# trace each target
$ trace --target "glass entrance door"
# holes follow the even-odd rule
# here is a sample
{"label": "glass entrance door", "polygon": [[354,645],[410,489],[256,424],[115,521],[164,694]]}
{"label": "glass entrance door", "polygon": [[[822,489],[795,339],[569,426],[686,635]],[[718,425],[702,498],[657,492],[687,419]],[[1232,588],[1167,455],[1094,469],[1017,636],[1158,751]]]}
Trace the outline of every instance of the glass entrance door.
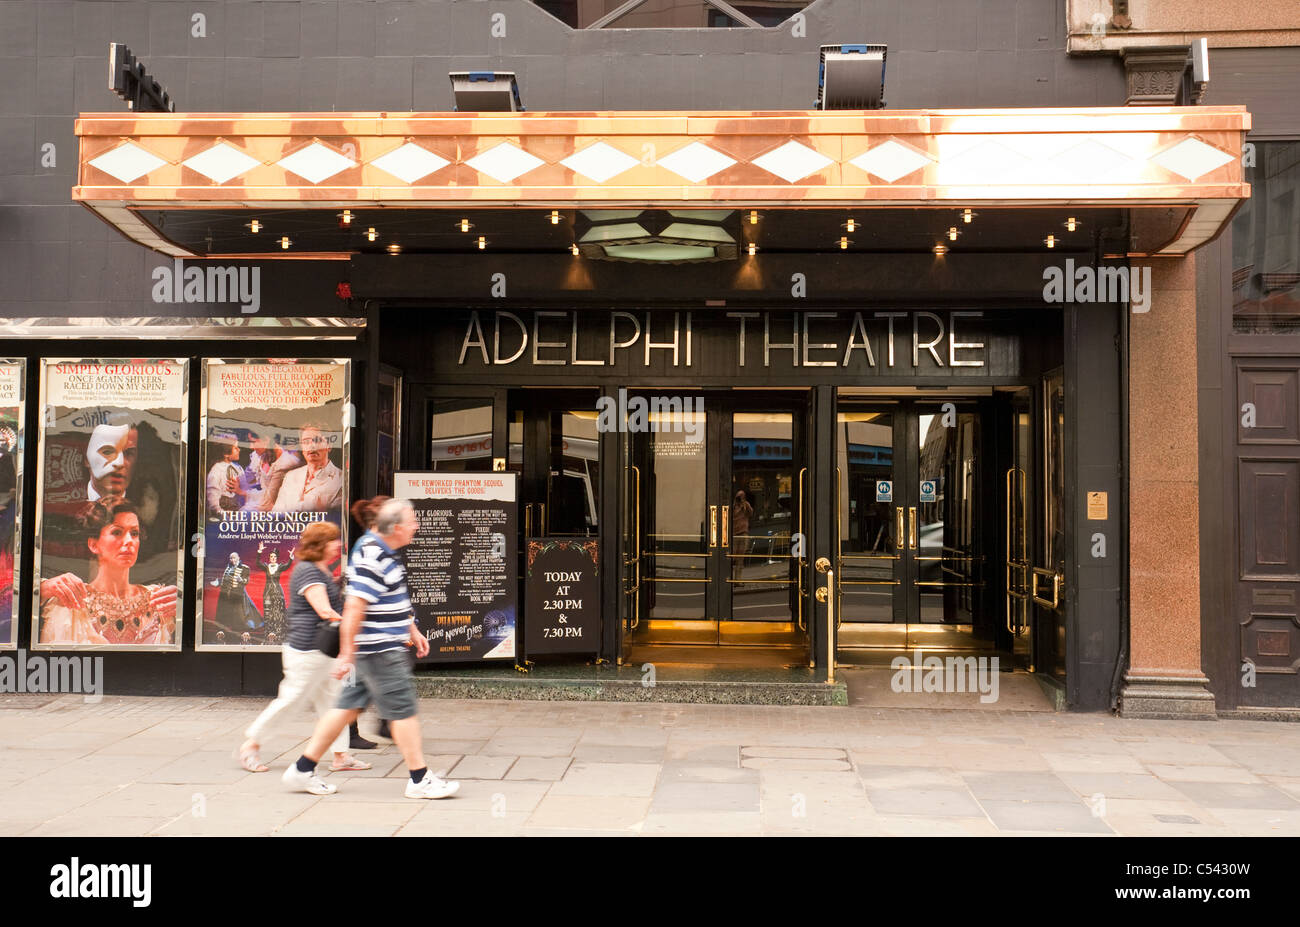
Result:
{"label": "glass entrance door", "polygon": [[524,537],[586,537],[599,535],[598,519],[600,486],[596,399],[595,390],[510,390],[507,399],[508,445],[507,469],[519,474],[520,527]]}
{"label": "glass entrance door", "polygon": [[753,402],[716,394],[691,397],[691,405],[648,394],[629,395],[632,424],[638,400],[647,410],[644,430],[630,428],[624,437],[624,542],[625,642],[632,644],[795,644],[804,622],[800,577],[803,552],[791,540],[801,527],[806,471],[804,467],[802,407],[792,403]]}
{"label": "glass entrance door", "polygon": [[839,642],[842,649],[977,649],[994,643],[982,612],[985,537],[981,465],[984,415],[975,400],[946,401],[913,400],[888,403],[841,403],[837,416]]}

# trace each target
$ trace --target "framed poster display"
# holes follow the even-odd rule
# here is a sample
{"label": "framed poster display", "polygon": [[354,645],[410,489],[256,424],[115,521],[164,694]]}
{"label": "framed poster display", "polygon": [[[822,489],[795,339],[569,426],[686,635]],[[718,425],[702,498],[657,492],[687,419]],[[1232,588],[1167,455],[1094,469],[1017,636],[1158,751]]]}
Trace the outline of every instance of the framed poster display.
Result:
{"label": "framed poster display", "polygon": [[381,366],[378,379],[379,384],[377,418],[377,493],[392,496],[394,485],[394,473],[401,467],[400,436],[402,384],[402,375],[393,368]]}
{"label": "framed poster display", "polygon": [[403,552],[407,570],[407,582],[417,626],[429,642],[430,652],[421,664],[507,659],[515,658],[518,608],[517,473],[426,473],[402,472],[395,475],[395,498],[411,500],[419,529]]}
{"label": "framed poster display", "polygon": [[22,359],[0,359],[0,651],[16,647],[18,621],[15,607],[15,593],[20,584],[19,565],[21,561],[21,519],[24,404],[26,362]]}
{"label": "framed poster display", "polygon": [[326,521],[338,526],[346,549],[350,429],[350,361],[343,359],[245,360],[205,359],[201,403],[201,467],[198,614],[197,651],[279,651],[285,639],[289,579],[299,535],[313,522]]}
{"label": "framed poster display", "polygon": [[40,378],[41,417],[34,564],[33,649],[179,650],[182,635],[179,590],[183,581],[185,480],[189,361],[176,358],[119,360],[42,358]]}

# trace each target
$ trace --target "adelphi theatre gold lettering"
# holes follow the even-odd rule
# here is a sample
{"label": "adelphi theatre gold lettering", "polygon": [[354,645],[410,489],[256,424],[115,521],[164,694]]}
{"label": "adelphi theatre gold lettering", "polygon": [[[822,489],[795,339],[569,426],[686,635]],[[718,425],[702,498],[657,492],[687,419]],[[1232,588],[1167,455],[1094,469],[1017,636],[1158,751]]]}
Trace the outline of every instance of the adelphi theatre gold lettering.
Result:
{"label": "adelphi theatre gold lettering", "polygon": [[[725,313],[735,332],[735,357],[738,367],[771,366],[774,358],[795,367],[904,366],[920,367],[924,361],[940,367],[985,367],[984,341],[962,341],[958,331],[963,319],[982,318],[980,310],[954,310],[946,312],[900,311],[863,312],[803,311],[772,317],[772,312],[736,311]],[[534,366],[613,366],[621,360],[649,367],[654,359],[671,358],[672,367],[694,367],[694,322],[690,311],[661,312],[657,321],[652,312],[611,311],[607,317],[581,316],[573,311],[535,311],[530,322],[513,312],[501,310],[490,313],[470,312],[457,363],[480,361],[484,365],[530,364]],[[588,333],[599,327],[595,339]]]}

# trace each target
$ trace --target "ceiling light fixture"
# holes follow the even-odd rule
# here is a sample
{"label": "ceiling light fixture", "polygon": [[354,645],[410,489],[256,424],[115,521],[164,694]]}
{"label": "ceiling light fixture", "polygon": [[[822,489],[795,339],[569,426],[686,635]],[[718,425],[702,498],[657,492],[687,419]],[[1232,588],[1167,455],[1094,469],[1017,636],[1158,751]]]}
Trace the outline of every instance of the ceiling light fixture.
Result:
{"label": "ceiling light fixture", "polygon": [[558,225],[561,219],[559,212],[553,209],[550,214],[550,221],[552,225]]}
{"label": "ceiling light fixture", "polygon": [[1054,249],[1056,242],[1056,240],[1054,235],[1049,234],[1044,241],[1044,243],[1048,249]]}
{"label": "ceiling light fixture", "polygon": [[292,242],[287,236],[283,236],[280,240],[280,244],[282,249],[287,250],[290,246]]}
{"label": "ceiling light fixture", "polygon": [[579,210],[574,217],[580,254],[589,259],[680,264],[737,259],[749,247],[741,240],[740,225],[745,217],[743,212],[727,210],[674,209],[659,210]]}
{"label": "ceiling light fixture", "polygon": [[937,256],[944,256],[948,251],[947,246],[941,243],[939,243],[933,246],[933,253]]}
{"label": "ceiling light fixture", "polygon": [[343,227],[349,227],[355,216],[350,210],[346,209],[339,215],[340,223]]}
{"label": "ceiling light fixture", "polygon": [[839,246],[841,250],[846,250],[851,243],[849,239],[845,236],[842,236],[839,241]]}
{"label": "ceiling light fixture", "polygon": [[246,225],[252,233],[258,233],[264,227],[256,218],[247,223]]}
{"label": "ceiling light fixture", "polygon": [[969,208],[967,208],[962,211],[961,215],[963,223],[970,224],[973,218],[977,214]]}
{"label": "ceiling light fixture", "polygon": [[749,213],[749,220],[750,224],[757,224],[759,216],[758,212],[755,210],[751,210]]}
{"label": "ceiling light fixture", "polygon": [[948,228],[947,236],[950,241],[956,241],[959,234],[957,228],[955,226]]}
{"label": "ceiling light fixture", "polygon": [[850,234],[856,232],[856,220],[850,217],[844,224],[845,230]]}
{"label": "ceiling light fixture", "polygon": [[463,233],[467,233],[473,226],[467,218],[463,218],[459,221],[458,226],[459,230]]}
{"label": "ceiling light fixture", "polygon": [[571,245],[571,253],[575,256],[579,256],[580,252],[579,246],[575,243]]}
{"label": "ceiling light fixture", "polygon": [[367,239],[371,242],[375,241],[377,237],[377,230],[373,227],[368,227],[366,234]]}
{"label": "ceiling light fixture", "polygon": [[392,255],[396,255],[401,253],[402,249],[401,245],[395,242],[389,244],[386,250]]}
{"label": "ceiling light fixture", "polygon": [[752,257],[756,254],[757,246],[753,241],[748,244],[748,255]]}
{"label": "ceiling light fixture", "polygon": [[480,250],[484,250],[486,247],[486,241],[485,237],[481,236],[477,240],[477,245]]}
{"label": "ceiling light fixture", "polygon": [[1072,216],[1067,218],[1066,222],[1064,224],[1066,229],[1070,232],[1074,232],[1081,223],[1074,217]]}

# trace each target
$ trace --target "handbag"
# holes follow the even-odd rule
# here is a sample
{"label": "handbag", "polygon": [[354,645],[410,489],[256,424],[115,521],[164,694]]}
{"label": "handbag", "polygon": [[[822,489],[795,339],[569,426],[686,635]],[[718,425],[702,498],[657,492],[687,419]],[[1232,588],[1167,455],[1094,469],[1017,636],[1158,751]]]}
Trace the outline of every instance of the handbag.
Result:
{"label": "handbag", "polygon": [[340,650],[340,644],[339,623],[321,620],[315,635],[314,648],[329,657],[338,657]]}

